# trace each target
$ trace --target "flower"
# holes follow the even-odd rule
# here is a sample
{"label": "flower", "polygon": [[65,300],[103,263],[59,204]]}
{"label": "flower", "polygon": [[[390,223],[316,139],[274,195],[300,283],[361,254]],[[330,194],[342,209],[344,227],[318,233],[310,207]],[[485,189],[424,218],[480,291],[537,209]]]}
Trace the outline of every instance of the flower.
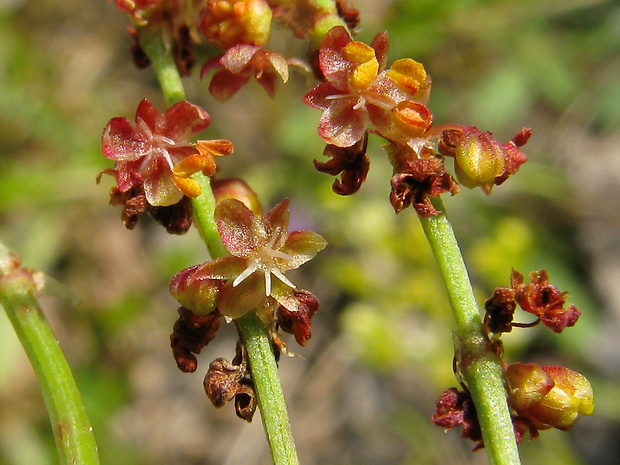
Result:
{"label": "flower", "polygon": [[[211,296],[217,292],[215,303],[221,314],[229,319],[241,317],[250,311],[262,308],[267,312],[277,303],[295,311],[300,304],[290,303],[296,286],[285,276],[285,272],[297,268],[314,257],[327,244],[321,236],[311,231],[300,231],[288,232],[288,200],[284,200],[262,218],[258,217],[239,200],[228,198],[219,203],[215,211],[215,218],[223,243],[232,256],[222,257],[183,271],[173,277],[170,287],[171,293],[184,305],[203,306],[200,302],[191,302],[194,296],[200,295]],[[183,294],[187,282],[196,283],[189,285],[191,296]],[[272,320],[274,315],[258,315]]]}
{"label": "flower", "polygon": [[299,60],[292,58],[286,58],[276,52],[268,51],[257,45],[240,44],[230,48],[227,52],[209,59],[203,66],[201,70],[201,78],[214,69],[220,68],[214,73],[209,85],[209,91],[218,102],[223,103],[232,97],[254,76],[259,84],[263,87],[270,97],[275,96],[275,85],[279,77],[285,84],[289,80],[289,65],[298,66],[304,70],[309,71],[306,65]]}
{"label": "flower", "polygon": [[[431,120],[427,111],[404,104],[394,111],[395,107],[404,102],[416,103],[422,106],[427,103],[430,90],[430,78],[420,63],[410,59],[397,60],[389,70],[385,70],[388,46],[387,32],[376,34],[370,46],[358,41],[353,41],[344,27],[338,26],[331,29],[323,38],[319,52],[319,67],[326,81],[309,91],[304,97],[304,103],[323,111],[318,130],[319,134],[327,143],[341,147],[349,147],[362,139],[368,123],[372,123],[374,128],[378,133],[391,140],[397,138],[399,142],[410,137],[401,135],[394,128],[406,126],[406,132],[420,133],[419,129],[409,130],[409,125],[427,127]],[[420,115],[412,118],[413,113]]]}
{"label": "flower", "polygon": [[102,150],[105,157],[115,161],[115,168],[111,171],[116,174],[118,189],[122,194],[134,189],[144,192],[147,203],[152,206],[168,206],[178,203],[185,196],[197,196],[200,192],[200,187],[188,176],[199,171],[210,176],[216,171],[212,155],[225,155],[232,152],[232,144],[227,141],[203,141],[196,146],[189,141],[190,136],[207,128],[210,122],[209,114],[200,107],[184,101],[175,104],[162,114],[153,106],[149,100],[145,99],[138,106],[134,122],[120,117],[111,119],[104,131],[102,138]]}
{"label": "flower", "polygon": [[554,427],[561,430],[570,430],[580,416],[590,414],[594,411],[593,392],[589,382],[582,374],[564,367],[554,366],[539,366],[533,363],[513,363],[507,367],[505,375],[508,387],[508,396],[511,407],[520,415],[529,420],[539,429]]}

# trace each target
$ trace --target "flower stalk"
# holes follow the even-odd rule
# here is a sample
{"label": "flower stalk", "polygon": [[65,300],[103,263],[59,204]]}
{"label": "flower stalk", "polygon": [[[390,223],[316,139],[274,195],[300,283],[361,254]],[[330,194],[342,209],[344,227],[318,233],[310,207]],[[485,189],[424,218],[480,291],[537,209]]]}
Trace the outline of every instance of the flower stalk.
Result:
{"label": "flower stalk", "polygon": [[[242,339],[246,347],[255,390],[263,424],[273,459],[275,465],[295,465],[299,463],[290,427],[286,405],[280,381],[274,353],[271,344],[268,329],[254,313],[250,312],[237,320]],[[165,45],[162,35],[150,32],[142,34],[141,43],[155,70],[167,103],[170,105],[186,99],[186,94],[172,55]],[[191,177],[198,182],[202,189],[201,194],[191,199],[196,225],[206,245],[212,259],[220,258],[229,255],[221,240],[214,218],[216,201],[207,176],[198,173]]]}
{"label": "flower stalk", "polygon": [[455,323],[455,349],[459,372],[469,389],[475,404],[486,450],[491,464],[498,465],[517,465],[521,463],[515,437],[504,385],[503,369],[499,358],[492,349],[489,339],[483,330],[481,315],[476,303],[466,267],[451,225],[445,213],[445,207],[439,198],[433,200],[435,208],[441,212],[438,216],[420,217],[422,226],[439,268],[446,287]]}
{"label": "flower stalk", "polygon": [[100,463],[94,434],[81,397],[67,361],[58,342],[41,310],[37,300],[37,285],[35,281],[35,271],[19,268],[19,260],[0,243],[0,304],[4,309],[30,361],[38,380],[48,412],[54,435],[61,465],[96,465]]}

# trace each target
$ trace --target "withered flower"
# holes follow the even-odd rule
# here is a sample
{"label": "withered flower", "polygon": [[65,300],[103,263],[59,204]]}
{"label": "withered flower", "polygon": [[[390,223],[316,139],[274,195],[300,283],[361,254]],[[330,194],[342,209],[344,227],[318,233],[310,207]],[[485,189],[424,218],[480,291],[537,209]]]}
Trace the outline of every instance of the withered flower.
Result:
{"label": "withered flower", "polygon": [[215,338],[216,334],[219,329],[221,324],[219,318],[222,316],[217,311],[205,316],[198,315],[186,308],[182,307],[178,308],[179,319],[174,323],[173,332],[170,337],[170,342],[174,357],[180,370],[184,372],[194,372],[197,367],[197,360],[194,354],[199,354],[206,345]]}
{"label": "withered flower", "polygon": [[440,426],[447,430],[458,426],[462,426],[461,437],[470,439],[475,442],[474,451],[484,447],[481,430],[478,419],[474,403],[469,392],[465,390],[461,391],[453,387],[443,392],[437,401],[436,410],[431,416],[431,420],[435,425]]}
{"label": "withered flower", "polygon": [[511,286],[515,291],[515,300],[524,311],[531,313],[537,316],[542,323],[554,332],[559,333],[565,328],[575,325],[581,313],[575,306],[571,305],[565,306],[565,299],[568,292],[561,292],[557,287],[550,283],[546,270],[535,271],[529,274],[530,280],[530,284],[525,284],[523,275],[514,269],[511,275]]}
{"label": "withered flower", "polygon": [[516,309],[515,292],[513,289],[505,287],[499,287],[494,290],[493,295],[484,303],[485,315],[484,323],[490,332],[497,334],[507,332],[511,332],[514,313]]}
{"label": "withered flower", "polygon": [[317,170],[321,172],[336,176],[340,175],[340,179],[335,179],[332,187],[333,191],[340,195],[351,195],[358,191],[362,184],[366,179],[369,169],[370,162],[366,153],[368,140],[368,133],[366,132],[363,138],[350,147],[339,147],[335,145],[328,144],[324,150],[323,155],[333,158],[327,162],[320,162],[314,159],[314,165]]}
{"label": "withered flower", "polygon": [[438,197],[441,193],[449,192],[453,195],[459,191],[459,187],[450,174],[446,170],[443,160],[426,150],[422,149],[419,156],[409,145],[392,144],[389,148],[390,156],[395,167],[395,172],[391,180],[390,202],[397,214],[412,205],[420,216],[427,217],[439,214],[428,197]]}
{"label": "withered flower", "polygon": [[232,363],[223,358],[218,358],[211,363],[203,383],[206,394],[216,408],[220,408],[233,399],[235,400],[235,408],[237,416],[251,423],[257,405],[253,382],[249,370],[244,347],[238,343],[237,350],[237,354]]}

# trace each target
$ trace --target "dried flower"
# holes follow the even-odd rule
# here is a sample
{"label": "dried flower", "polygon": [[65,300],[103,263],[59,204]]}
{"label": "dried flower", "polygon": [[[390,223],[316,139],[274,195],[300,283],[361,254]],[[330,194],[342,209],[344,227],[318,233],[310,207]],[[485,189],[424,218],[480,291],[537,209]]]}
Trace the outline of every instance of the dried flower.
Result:
{"label": "dried flower", "polygon": [[505,287],[499,287],[494,290],[493,296],[485,301],[485,318],[484,323],[490,332],[498,334],[505,332],[511,332],[513,318],[516,307],[516,303],[514,299],[515,293],[513,289]]}
{"label": "dried flower", "polygon": [[460,391],[456,388],[450,388],[442,393],[437,401],[436,412],[432,414],[431,420],[435,425],[443,427],[447,430],[459,426],[463,427],[460,437],[468,438],[477,443],[474,448],[474,451],[484,447],[481,431],[475,407],[475,406],[468,390]]}
{"label": "dried flower", "polygon": [[387,149],[395,172],[391,180],[390,202],[397,214],[412,204],[419,216],[427,217],[439,214],[428,197],[438,197],[441,193],[449,192],[453,195],[459,191],[459,187],[452,177],[446,170],[443,160],[423,146],[418,155],[409,145],[391,144]]}
{"label": "dried flower", "polygon": [[537,316],[542,323],[554,332],[559,333],[565,328],[575,325],[581,313],[577,308],[572,305],[565,307],[565,298],[568,292],[561,292],[557,287],[550,283],[546,270],[529,273],[530,283],[524,284],[523,279],[523,275],[514,269],[511,275],[511,286],[515,291],[515,300],[524,311],[531,313]]}
{"label": "dried flower", "polygon": [[340,195],[351,195],[358,191],[367,176],[370,162],[366,153],[368,138],[368,133],[366,133],[363,138],[350,147],[339,147],[334,145],[328,144],[322,154],[333,158],[327,162],[319,162],[314,159],[314,165],[317,170],[321,172],[336,176],[340,174],[340,179],[335,179],[332,187],[333,191]]}
{"label": "dried flower", "polygon": [[170,342],[174,357],[180,370],[184,372],[194,372],[197,367],[197,360],[194,354],[199,354],[206,345],[215,338],[216,334],[220,327],[220,323],[219,319],[221,316],[217,311],[205,316],[198,315],[186,308],[182,307],[178,308],[179,319],[174,323],[173,332],[170,337]]}
{"label": "dried flower", "polygon": [[508,396],[511,407],[520,415],[529,420],[539,429],[554,427],[564,431],[572,428],[580,416],[590,414],[594,411],[593,394],[589,381],[581,374],[565,367],[551,366],[539,366],[533,363],[526,364],[514,363],[506,368],[506,379],[508,386]]}
{"label": "dried flower", "polygon": [[205,392],[216,408],[220,408],[233,399],[235,400],[236,414],[241,418],[251,423],[257,405],[254,387],[249,370],[244,346],[238,344],[237,349],[237,354],[232,363],[222,358],[218,358],[211,363],[203,383]]}
{"label": "dried flower", "polygon": [[312,325],[310,321],[318,309],[319,305],[318,299],[309,291],[295,289],[286,299],[286,305],[279,304],[276,312],[277,322],[280,328],[286,332],[294,335],[297,342],[301,347],[305,346],[311,336],[310,326]]}

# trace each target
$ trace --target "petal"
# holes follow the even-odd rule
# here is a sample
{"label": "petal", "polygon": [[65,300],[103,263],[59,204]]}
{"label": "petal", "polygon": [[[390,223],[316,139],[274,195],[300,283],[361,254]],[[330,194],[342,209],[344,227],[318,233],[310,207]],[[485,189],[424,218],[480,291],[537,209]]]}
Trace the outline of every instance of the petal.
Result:
{"label": "petal", "polygon": [[209,261],[199,266],[198,273],[205,278],[212,279],[228,279],[230,280],[235,278],[245,270],[247,266],[246,260],[240,257],[228,256]]}
{"label": "petal", "polygon": [[387,59],[389,44],[388,34],[384,31],[385,32],[378,33],[372,41],[371,46],[375,51],[376,57],[379,63],[379,69],[381,70],[385,69],[387,63]]}
{"label": "petal", "polygon": [[173,175],[170,167],[166,159],[162,156],[153,156],[149,158],[148,163],[142,171],[144,179],[144,189],[148,204],[155,206],[169,206],[177,203],[182,199],[183,194],[176,186],[173,180]]}
{"label": "petal", "polygon": [[137,132],[135,125],[127,119],[118,117],[110,120],[103,133],[102,138],[102,152],[105,157],[112,160],[131,161],[136,160],[144,156],[148,141],[146,136]]}
{"label": "petal", "polygon": [[357,98],[352,98],[346,98],[336,99],[332,101],[332,105],[325,111],[321,118],[318,129],[318,133],[326,142],[339,147],[350,147],[364,137],[364,129],[367,116],[367,112],[365,107],[355,108],[357,104]]}
{"label": "petal", "polygon": [[222,281],[206,278],[200,271],[200,264],[178,272],[170,281],[169,288],[171,295],[183,306],[201,315],[206,315],[212,312],[216,307],[215,302],[217,294],[222,285]]}
{"label": "petal", "polygon": [[218,204],[215,210],[215,220],[223,242],[230,253],[236,256],[247,256],[250,251],[257,248],[268,240],[259,219],[241,201],[230,198],[222,201]]}
{"label": "petal", "polygon": [[256,77],[257,81],[265,90],[269,96],[269,97],[274,98],[275,94],[275,87],[277,80],[277,76],[275,72],[269,71],[264,71],[261,75]]}
{"label": "petal", "polygon": [[291,256],[293,259],[287,262],[287,270],[295,269],[304,263],[312,259],[319,252],[325,248],[327,243],[323,237],[312,231],[294,231],[289,235],[285,245],[279,250]]}
{"label": "petal", "polygon": [[230,49],[224,54],[220,60],[220,65],[234,74],[240,73],[247,65],[261,47],[249,45],[239,45]]}
{"label": "petal", "polygon": [[329,30],[322,40],[319,53],[319,62],[320,68],[326,79],[337,87],[343,90],[347,89],[347,80],[352,64],[343,57],[342,50],[346,45],[353,41],[345,28],[340,25]]}
{"label": "petal", "polygon": [[167,110],[164,116],[165,120],[164,126],[161,134],[175,141],[187,142],[191,135],[202,131],[208,127],[210,123],[210,116],[205,110],[198,106],[185,101],[182,101],[175,104]]}
{"label": "petal", "polygon": [[255,273],[235,287],[230,284],[226,284],[221,290],[218,295],[217,304],[220,311],[224,316],[231,318],[238,318],[258,308],[266,297],[265,295],[263,279],[262,275]]}
{"label": "petal", "polygon": [[285,244],[288,235],[289,217],[289,211],[288,207],[289,203],[289,199],[285,199],[277,205],[265,215],[262,221],[262,224],[267,236],[273,243],[272,247],[275,251],[279,249]]}
{"label": "petal", "polygon": [[336,98],[348,96],[349,94],[338,89],[329,83],[322,83],[309,91],[303,98],[303,102],[310,106],[324,111],[330,108]]}
{"label": "petal", "polygon": [[137,124],[141,119],[151,131],[156,132],[157,128],[162,124],[163,118],[161,114],[155,107],[148,99],[143,99],[138,106],[136,111],[135,120]]}
{"label": "petal", "polygon": [[211,79],[209,86],[209,91],[218,103],[224,103],[234,96],[250,79],[250,76],[244,73],[242,74],[234,74],[229,71],[224,69],[215,73]]}
{"label": "petal", "polygon": [[274,52],[267,52],[267,58],[284,83],[288,82],[289,74],[289,64],[286,58],[279,54]]}

